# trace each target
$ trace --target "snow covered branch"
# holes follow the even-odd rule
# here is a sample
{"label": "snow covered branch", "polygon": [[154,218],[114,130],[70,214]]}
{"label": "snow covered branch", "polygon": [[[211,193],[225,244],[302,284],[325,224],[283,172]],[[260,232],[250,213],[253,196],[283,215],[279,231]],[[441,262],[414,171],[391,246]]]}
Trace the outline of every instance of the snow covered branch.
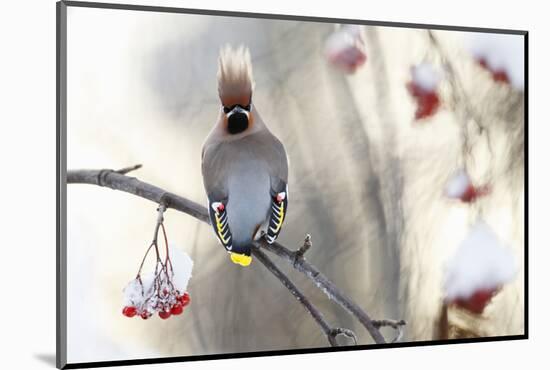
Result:
{"label": "snow covered branch", "polygon": [[[311,238],[307,235],[303,246],[296,251],[292,251],[277,242],[269,244],[262,239],[255,243],[253,253],[260,262],[283,283],[286,288],[291,292],[310,314],[321,328],[332,346],[337,344],[335,339],[337,335],[342,334],[353,339],[357,343],[355,333],[347,329],[330,327],[320,312],[300,291],[278,267],[260,249],[266,250],[286,260],[297,270],[301,272],[316,284],[315,285],[333,301],[344,308],[358,320],[366,329],[376,343],[385,343],[386,341],[378,329],[382,326],[388,325],[399,331],[395,341],[401,339],[404,321],[383,320],[377,321],[372,320],[367,313],[348,297],[330,280],[304,258],[304,254],[311,246]],[[105,169],[101,170],[67,170],[67,184],[89,184],[107,187],[114,190],[118,190],[142,197],[158,204],[167,209],[170,208],[190,215],[195,218],[209,224],[207,209],[199,204],[153,185],[141,181],[133,177],[126,176],[125,174],[142,166],[138,165],[117,171]]]}

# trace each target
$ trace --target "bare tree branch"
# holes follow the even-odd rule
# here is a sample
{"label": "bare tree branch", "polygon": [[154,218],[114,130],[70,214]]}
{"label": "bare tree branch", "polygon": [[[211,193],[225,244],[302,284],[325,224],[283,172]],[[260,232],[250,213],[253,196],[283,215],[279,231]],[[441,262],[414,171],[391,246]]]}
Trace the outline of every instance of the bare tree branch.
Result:
{"label": "bare tree branch", "polygon": [[[325,334],[329,336],[329,342],[334,345],[337,334],[344,334],[356,340],[354,332],[353,336],[348,329],[330,328],[321,315],[309,301],[300,299],[303,295],[287,277],[260,251],[260,247],[265,249],[288,261],[295,269],[301,272],[315,283],[315,285],[331,299],[357,318],[361,324],[365,327],[376,343],[386,343],[385,338],[381,334],[377,326],[364,311],[314,266],[307,262],[303,255],[311,245],[311,239],[306,237],[303,247],[294,253],[277,242],[269,245],[263,238],[255,243],[256,248],[252,251],[255,255],[291,292],[304,306],[322,328]],[[72,184],[76,183],[97,185],[129,193],[190,215],[206,223],[210,223],[206,208],[197,203],[155,186],[123,174],[140,167],[134,166],[119,171],[109,170],[67,170],[67,183]],[[399,330],[403,325],[393,326]],[[377,322],[390,322],[388,319]],[[327,327],[330,333],[327,334]]]}
{"label": "bare tree branch", "polygon": [[331,345],[334,342],[333,346],[338,344],[336,342],[336,337],[341,334],[347,337],[352,339],[354,341],[354,345],[357,345],[357,338],[354,332],[348,329],[342,328],[335,328],[333,329],[332,329],[330,334],[329,341],[331,341]]}
{"label": "bare tree branch", "polygon": [[142,166],[141,164],[137,164],[137,165],[132,166],[117,170],[116,172],[124,175],[128,173],[141,168]]}
{"label": "bare tree branch", "polygon": [[303,246],[298,249],[295,253],[295,260],[294,265],[299,259],[303,259],[305,253],[310,249],[312,245],[311,236],[307,233],[305,238]]}
{"label": "bare tree branch", "polygon": [[276,242],[269,244],[262,238],[257,244],[282,258],[287,260],[299,271],[303,273],[309,278],[332,300],[341,306],[358,319],[360,323],[364,326],[374,339],[376,343],[385,343],[385,340],[379,331],[374,325],[372,321],[365,311],[361,309],[358,305],[340,291],[332,281],[331,281],[314,266],[310,264],[303,258],[296,258],[296,252],[291,251],[282,245]]}
{"label": "bare tree branch", "polygon": [[326,335],[329,342],[333,347],[338,345],[335,339],[336,335],[342,333],[355,338],[355,334],[349,329],[331,328],[324,318],[322,314],[303,294],[290,280],[260,249],[256,248],[252,252],[257,259],[276,277],[281,281],[284,286],[288,289],[295,298],[299,301],[318,324]]}
{"label": "bare tree branch", "polygon": [[171,208],[180,211],[209,224],[210,222],[206,208],[197,203],[174,194],[155,186],[141,181],[135,178],[123,175],[113,170],[72,170],[67,172],[67,183],[77,183],[90,184],[102,186],[136,195],[154,202],[158,204],[164,204],[167,208]]}
{"label": "bare tree branch", "polygon": [[383,320],[373,320],[373,322],[374,326],[378,329],[381,327],[385,326],[389,326],[396,330],[397,330],[397,334],[395,338],[390,342],[393,343],[398,342],[402,339],[403,333],[403,329],[406,324],[405,320],[391,320],[385,319]]}

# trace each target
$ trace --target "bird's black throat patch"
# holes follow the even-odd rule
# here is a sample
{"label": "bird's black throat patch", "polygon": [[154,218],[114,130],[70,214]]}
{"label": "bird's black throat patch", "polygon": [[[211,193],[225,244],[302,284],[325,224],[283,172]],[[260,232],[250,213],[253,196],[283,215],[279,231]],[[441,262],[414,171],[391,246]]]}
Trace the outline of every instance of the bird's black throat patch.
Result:
{"label": "bird's black throat patch", "polygon": [[248,118],[246,114],[244,113],[239,112],[232,114],[228,119],[228,132],[231,134],[238,134],[244,131],[248,128]]}

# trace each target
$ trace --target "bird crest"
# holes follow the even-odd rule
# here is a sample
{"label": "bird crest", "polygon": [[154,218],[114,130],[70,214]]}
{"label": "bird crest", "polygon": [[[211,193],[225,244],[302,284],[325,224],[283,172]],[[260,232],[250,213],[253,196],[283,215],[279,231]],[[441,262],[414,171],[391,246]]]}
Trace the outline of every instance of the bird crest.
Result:
{"label": "bird crest", "polygon": [[220,51],[218,62],[218,71],[217,76],[219,97],[224,105],[243,104],[249,104],[254,86],[250,53],[248,48],[241,45],[236,48],[226,45]]}

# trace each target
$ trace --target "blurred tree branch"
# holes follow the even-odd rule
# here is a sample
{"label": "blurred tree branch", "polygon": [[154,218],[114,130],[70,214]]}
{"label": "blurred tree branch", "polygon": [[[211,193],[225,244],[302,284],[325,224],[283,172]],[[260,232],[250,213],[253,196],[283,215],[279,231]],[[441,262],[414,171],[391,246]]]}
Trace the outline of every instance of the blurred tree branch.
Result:
{"label": "blurred tree branch", "polygon": [[477,112],[474,105],[471,101],[470,97],[463,85],[456,70],[451,62],[451,58],[447,54],[444,48],[437,38],[432,30],[426,30],[430,44],[436,52],[445,71],[448,82],[450,86],[450,102],[455,113],[462,125],[461,129],[462,133],[462,144],[464,167],[468,168],[467,158],[472,156],[472,144],[469,136],[469,132],[468,128],[469,122],[473,122],[477,128],[477,133],[480,135],[484,133],[486,138],[488,150],[493,156],[493,145],[491,141],[491,137],[488,131],[488,127],[484,124],[482,115]]}
{"label": "blurred tree branch", "polygon": [[[398,321],[390,320],[371,320],[367,313],[348,297],[330,280],[304,258],[304,254],[311,246],[311,239],[308,234],[302,247],[296,251],[292,251],[278,243],[268,244],[263,238],[256,242],[252,252],[265,267],[280,280],[283,284],[297,299],[314,319],[323,331],[331,345],[337,345],[336,336],[342,334],[351,338],[357,343],[355,333],[347,329],[330,327],[320,312],[301,292],[279,268],[262,252],[261,248],[269,251],[288,261],[295,269],[301,272],[314,282],[316,286],[332,300],[352,314],[366,329],[376,343],[387,343],[378,329],[383,326],[389,326],[399,331],[393,342],[400,340],[402,336],[402,328],[406,323],[402,320]],[[210,223],[206,208],[197,203],[155,186],[141,181],[133,177],[126,176],[127,173],[140,168],[141,164],[116,171],[107,169],[99,170],[67,170],[67,184],[88,184],[102,186],[136,195],[162,205],[187,214],[206,223]]]}

